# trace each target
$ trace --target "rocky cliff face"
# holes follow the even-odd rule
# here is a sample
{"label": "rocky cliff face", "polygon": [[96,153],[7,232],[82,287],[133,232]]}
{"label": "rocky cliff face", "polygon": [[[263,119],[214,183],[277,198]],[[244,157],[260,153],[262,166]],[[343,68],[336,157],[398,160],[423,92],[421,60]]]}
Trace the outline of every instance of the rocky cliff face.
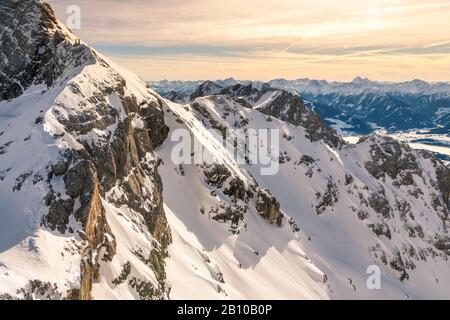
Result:
{"label": "rocky cliff face", "polygon": [[280,91],[270,103],[266,104],[260,108],[260,111],[266,114],[287,122],[296,126],[301,126],[305,128],[311,141],[316,141],[323,140],[333,147],[339,147],[344,143],[340,137],[336,133],[336,131],[327,126],[315,112],[305,107],[302,100],[293,94],[285,91]]}
{"label": "rocky cliff face", "polygon": [[[2,50],[0,71],[0,100],[11,99],[20,95],[33,84],[45,83],[50,88],[68,67],[75,67],[87,63],[93,63],[92,53],[83,46],[75,46],[67,41],[67,34],[64,26],[58,23],[51,8],[47,3],[30,0],[22,1],[4,1],[0,4],[2,21],[0,32],[0,40],[2,44]],[[67,61],[59,58],[63,52],[72,57]]]}
{"label": "rocky cliff face", "polygon": [[[32,236],[41,230],[47,230],[57,237],[70,239],[75,246],[70,255],[79,258],[80,281],[67,288],[58,288],[62,297],[91,299],[94,285],[103,281],[106,268],[113,274],[118,271],[116,265],[130,263],[131,275],[122,281],[131,293],[142,299],[168,297],[169,287],[164,278],[164,261],[171,238],[163,207],[162,182],[157,170],[158,163],[152,151],[165,140],[169,128],[165,126],[160,98],[147,90],[144,83],[118,71],[105,59],[74,36],[57,20],[48,4],[37,0],[11,1],[1,3],[1,24],[2,60],[0,73],[1,103],[0,113],[14,107],[14,115],[9,123],[2,121],[2,140],[7,138],[9,147],[0,161],[2,167],[8,167],[8,175],[3,178],[3,185],[16,178],[14,186],[10,191],[43,194],[40,207],[30,208],[33,219],[28,234]],[[124,240],[110,225],[112,206],[131,214],[130,227],[143,236],[148,233],[147,248],[139,248],[144,244],[128,239],[131,245],[128,249],[120,248],[119,242]],[[56,146],[43,161],[15,163],[22,156],[31,157],[36,148],[45,153],[48,145]],[[33,142],[23,147],[17,147],[21,123],[25,123],[23,130],[30,129],[30,135],[24,140]],[[135,256],[150,271],[142,273],[138,267],[125,260],[127,255]],[[55,268],[63,267],[64,261],[55,261]],[[1,253],[8,262],[8,251]],[[12,214],[20,216],[23,212],[17,211]],[[153,281],[148,272],[155,274]],[[140,249],[139,256],[132,253]]]}

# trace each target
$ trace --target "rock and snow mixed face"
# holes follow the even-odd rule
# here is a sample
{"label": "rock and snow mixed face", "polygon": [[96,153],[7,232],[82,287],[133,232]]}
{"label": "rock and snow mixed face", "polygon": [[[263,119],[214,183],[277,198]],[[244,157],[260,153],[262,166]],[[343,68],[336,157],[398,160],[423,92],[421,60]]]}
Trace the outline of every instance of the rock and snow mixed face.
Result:
{"label": "rock and snow mixed face", "polygon": [[167,136],[159,97],[147,88],[141,80],[115,66],[79,40],[57,21],[48,4],[38,0],[16,1],[1,2],[1,36],[2,46],[0,120],[0,173],[0,202],[2,206],[0,234],[1,292],[9,297],[28,298],[100,298],[104,297],[141,298],[163,298],[168,296],[169,289],[164,276],[164,260],[170,241],[170,233],[164,213],[161,195],[162,183],[156,169],[158,164],[152,152]]}
{"label": "rock and snow mixed face", "polygon": [[[282,110],[269,117],[261,108],[262,104],[270,110],[273,97],[261,99],[256,90],[245,90],[245,94],[234,94],[230,92],[197,98],[188,105],[167,102],[166,122],[172,130],[184,127],[218,162],[216,168],[206,164],[173,165],[171,151],[175,142],[167,140],[157,152],[163,161],[160,171],[165,182],[164,197],[169,221],[173,227],[174,240],[168,265],[168,278],[173,284],[187,282],[188,286],[172,286],[173,297],[182,298],[188,296],[191,285],[200,287],[197,297],[267,298],[286,298],[324,297],[331,298],[408,298],[449,297],[450,293],[446,284],[449,278],[448,246],[449,242],[448,191],[449,170],[429,153],[414,150],[392,139],[373,135],[361,140],[355,145],[339,144],[336,148],[328,141],[314,139],[309,132],[318,126],[315,122],[305,122],[298,127],[276,118],[285,116]],[[233,155],[222,150],[221,131],[233,128],[245,129],[259,128],[280,130],[280,170],[274,175],[262,175],[259,166],[233,163]],[[271,203],[282,215],[281,223],[277,224],[258,212],[256,188],[270,190]],[[367,283],[370,273],[380,268],[381,290],[370,290]],[[242,191],[229,192],[231,180],[242,179]],[[218,281],[211,269],[211,264],[216,265],[223,281]],[[295,118],[311,113],[298,107]],[[183,275],[176,271],[181,264],[186,265]],[[312,265],[318,269],[315,273],[308,271]],[[211,135],[209,129],[217,130],[218,135]],[[273,287],[274,276],[279,286]],[[301,259],[293,258],[294,252]]]}
{"label": "rock and snow mixed face", "polygon": [[[284,298],[411,298],[450,297],[447,284],[450,279],[449,198],[449,170],[429,153],[414,151],[394,140],[376,136],[367,137],[355,145],[347,145],[293,94],[267,86],[237,83],[229,79],[219,84],[207,83],[198,89],[187,88],[181,104],[165,100],[148,88],[142,80],[117,66],[78,39],[57,20],[48,5],[39,0],[3,0],[0,6],[0,60],[0,240],[0,299],[51,299]],[[261,164],[238,163],[220,139],[229,129],[272,129],[280,132],[279,151],[275,156],[280,168],[274,175],[262,175]],[[181,164],[173,162],[173,151],[177,142],[166,137],[179,129],[185,130],[198,145],[191,156],[201,151],[216,162]],[[375,265],[380,271],[382,290],[368,290],[366,270]]]}

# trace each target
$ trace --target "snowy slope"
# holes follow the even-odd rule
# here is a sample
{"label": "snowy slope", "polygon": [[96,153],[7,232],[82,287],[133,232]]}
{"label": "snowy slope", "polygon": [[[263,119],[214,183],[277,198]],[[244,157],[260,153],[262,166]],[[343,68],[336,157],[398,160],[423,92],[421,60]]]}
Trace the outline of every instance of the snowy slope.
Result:
{"label": "snowy slope", "polygon": [[[293,126],[273,118],[270,122],[257,108],[244,107],[229,96],[215,96],[197,98],[192,105],[183,105],[167,102],[171,111],[166,114],[166,121],[172,129],[180,126],[179,121],[208,149],[211,144],[220,145],[220,141],[212,142],[208,130],[210,119],[194,105],[203,105],[215,119],[225,126],[238,122],[245,123],[246,128],[271,128],[281,130],[287,138],[281,139],[282,161],[280,172],[273,176],[261,176],[258,166],[233,166],[232,170],[253,176],[260,186],[268,188],[280,203],[285,219],[282,229],[270,228],[262,232],[261,218],[251,211],[245,213],[243,218],[248,228],[241,228],[238,235],[230,234],[215,221],[202,215],[201,208],[209,208],[214,201],[226,202],[230,200],[219,191],[227,188],[212,188],[206,184],[204,169],[195,165],[185,165],[181,175],[178,167],[170,164],[170,143],[166,142],[158,152],[164,161],[161,171],[164,181],[174,181],[165,187],[164,196],[170,222],[174,229],[174,243],[168,265],[168,278],[173,284],[189,278],[189,286],[183,289],[172,288],[176,298],[204,298],[219,295],[213,291],[218,283],[231,298],[250,297],[261,297],[260,293],[235,292],[237,284],[242,283],[251,290],[261,284],[262,279],[252,274],[256,270],[277,270],[276,275],[283,275],[277,281],[279,288],[288,288],[291,282],[306,284],[310,281],[298,272],[304,269],[305,265],[283,266],[280,261],[292,261],[293,247],[323,274],[325,289],[318,283],[301,290],[284,289],[280,294],[265,282],[264,288],[271,288],[263,297],[289,298],[303,298],[318,290],[328,298],[449,298],[450,294],[447,284],[449,280],[448,244],[448,212],[436,183],[436,172],[445,168],[426,154],[414,151],[390,139],[373,136],[355,145],[346,145],[339,149],[333,149],[321,141],[312,142],[303,128]],[[379,172],[366,165],[376,160],[383,169],[383,157],[391,154],[394,149],[395,158],[387,158],[391,166],[402,166],[404,158],[412,162],[398,172]],[[366,284],[368,276],[367,268],[372,265],[378,265],[382,271],[382,290],[368,290]],[[211,258],[224,275],[225,283],[220,284],[207,274],[209,263],[201,262],[204,254]],[[262,250],[247,268],[249,251]],[[407,180],[411,177],[406,168],[413,163],[419,167],[411,172],[412,184]],[[293,230],[286,221],[292,221],[299,225],[300,231]],[[204,289],[196,292],[188,292],[192,286]],[[221,152],[215,152],[216,158],[227,159]],[[264,280],[269,280],[273,275],[263,272]],[[244,267],[236,272],[236,266],[240,262]],[[190,266],[182,270],[177,267],[181,264]],[[287,239],[280,244],[280,238]]]}
{"label": "snowy slope", "polygon": [[[305,253],[297,235],[286,220],[281,228],[267,222],[255,210],[254,198],[247,202],[238,200],[236,204],[249,207],[237,224],[236,229],[230,227],[231,221],[216,221],[214,209],[219,208],[219,214],[224,206],[233,206],[234,197],[224,194],[223,189],[211,186],[205,180],[205,168],[200,165],[183,165],[182,169],[171,161],[171,151],[175,143],[168,139],[157,152],[163,161],[160,170],[164,183],[164,200],[169,223],[172,229],[173,239],[167,269],[168,279],[172,284],[171,298],[238,299],[327,298],[327,292],[322,273],[311,262]],[[171,111],[166,113],[166,122],[172,131],[180,128],[191,129],[193,134],[207,150],[209,155],[228,167],[233,176],[238,176],[248,185],[254,184],[248,173],[226,157],[221,156],[227,153],[220,144],[208,132],[199,119],[195,118],[191,107],[187,107],[189,112],[183,106],[167,102]],[[179,118],[183,119],[188,125],[177,122]]]}

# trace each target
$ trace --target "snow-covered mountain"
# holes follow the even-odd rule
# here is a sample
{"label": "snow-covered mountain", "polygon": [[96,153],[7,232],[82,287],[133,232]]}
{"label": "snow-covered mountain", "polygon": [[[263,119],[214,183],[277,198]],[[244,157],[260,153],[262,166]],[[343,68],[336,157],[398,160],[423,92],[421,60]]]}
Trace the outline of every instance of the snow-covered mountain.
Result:
{"label": "snow-covered mountain", "polygon": [[[392,139],[375,135],[362,138],[356,145],[347,144],[292,92],[276,89],[269,85],[242,82],[208,83],[179,91],[182,104],[165,99],[147,87],[143,80],[116,65],[81,41],[57,20],[48,4],[40,0],[3,0],[0,5],[0,89],[0,299],[257,299],[307,298],[311,299],[366,298],[450,298],[450,236],[449,232],[450,170],[430,153],[414,150]],[[264,175],[263,164],[235,160],[235,153],[262,144],[260,140],[249,142],[225,134],[233,128],[245,132],[272,129],[280,133],[279,153],[269,155],[280,166],[276,174]],[[175,163],[173,155],[179,144],[175,135],[180,132],[188,133],[196,146],[189,157],[203,156],[203,162]],[[380,269],[381,289],[367,287],[368,272],[375,267]],[[232,149],[223,145],[223,137],[228,138]]]}
{"label": "snow-covered mountain", "polygon": [[368,90],[383,93],[412,94],[433,94],[448,93],[450,90],[450,83],[446,82],[428,83],[424,81],[416,79],[411,81],[401,82],[379,81],[373,81],[367,78],[358,77],[349,82],[341,82],[321,80],[315,80],[306,78],[294,80],[277,79],[269,81],[270,85],[276,87],[282,87],[285,89],[294,90],[298,92],[305,92],[319,94],[328,94],[338,92],[350,94],[357,94]]}
{"label": "snow-covered mountain", "polygon": [[319,81],[305,79],[288,82],[274,80],[270,82],[273,87],[294,90],[300,94],[304,100],[308,100],[313,108],[324,118],[329,118],[332,125],[338,121],[342,121],[348,124],[347,131],[354,133],[368,133],[380,127],[388,131],[401,131],[422,128],[428,128],[433,129],[443,127],[450,128],[450,123],[448,117],[450,113],[450,83],[444,82],[430,83],[420,80],[415,80],[397,83],[372,81],[366,78],[357,77],[353,81],[346,83]]}
{"label": "snow-covered mountain", "polygon": [[[158,152],[164,163],[160,170],[164,181],[171,181],[164,190],[164,199],[171,212],[178,225],[169,261],[169,278],[173,284],[181,282],[179,277],[188,277],[190,285],[186,288],[172,288],[173,297],[186,297],[191,286],[202,286],[200,297],[212,297],[214,286],[207,279],[208,263],[202,262],[202,255],[194,258],[184,251],[192,245],[212,257],[224,276],[219,291],[232,297],[243,297],[241,292],[236,296],[237,286],[253,290],[257,284],[236,279],[234,275],[245,274],[272,262],[279,284],[289,273],[295,284],[305,281],[296,269],[304,270],[304,265],[289,265],[298,261],[290,255],[296,251],[299,258],[314,265],[322,274],[323,284],[318,281],[313,288],[328,298],[406,298],[449,297],[450,291],[446,285],[449,274],[448,250],[450,239],[448,233],[449,170],[428,152],[412,150],[392,139],[373,135],[363,139],[355,145],[336,143],[331,138],[317,139],[309,132],[316,127],[316,122],[305,122],[298,126],[290,124],[294,118],[277,119],[289,113],[290,103],[269,117],[268,111],[276,109],[278,90],[268,93],[247,87],[247,95],[221,94],[196,98],[191,104],[183,105],[169,102],[166,122],[172,130],[181,127],[188,130],[205,148],[223,161],[216,167],[188,165],[179,168],[171,164],[168,155],[174,143],[166,141]],[[280,170],[274,177],[261,175],[259,166],[230,164],[228,157],[220,158],[221,143],[213,138],[206,129],[214,128],[219,130],[223,127],[279,129],[282,135],[279,158]],[[259,202],[258,188],[267,188],[280,206],[282,221],[277,230],[255,220],[253,198],[245,196],[250,192]],[[302,298],[304,290],[280,285],[274,289],[266,282],[275,275],[268,273],[263,282],[254,293],[257,297]],[[366,284],[367,277],[366,270],[369,265],[378,265],[382,270],[383,290],[368,290]],[[191,265],[190,276],[174,273],[179,264]],[[250,207],[243,214],[232,211],[236,204],[240,207]],[[238,235],[225,237],[222,232],[227,228]],[[221,232],[218,225],[210,220],[222,221],[225,225]],[[242,192],[235,192],[235,185],[241,185]],[[298,115],[304,115],[305,110],[299,109]],[[189,238],[182,234],[189,231]],[[222,242],[216,238],[229,239]],[[238,184],[236,178],[244,181]]]}
{"label": "snow-covered mountain", "polygon": [[[300,79],[294,80],[277,79],[267,82],[271,87],[288,91],[298,95],[304,100],[308,107],[317,111],[324,120],[330,125],[344,133],[355,134],[366,134],[381,128],[391,132],[424,128],[433,129],[434,132],[444,134],[450,132],[450,83],[443,82],[435,83],[429,83],[419,80],[397,83],[372,81],[366,78],[357,77],[350,82],[330,82],[323,80]],[[181,101],[203,83],[191,83],[191,88],[187,92],[183,92],[168,81],[157,83],[149,83],[155,90],[173,101]],[[243,85],[251,83],[260,89],[263,83],[259,81],[242,81]],[[233,82],[228,78],[226,83],[218,82],[214,83],[224,87]]]}
{"label": "snow-covered mountain", "polygon": [[[212,82],[210,81],[201,80],[189,81],[184,81],[178,80],[176,81],[163,80],[159,81],[147,81],[148,86],[152,88],[160,94],[164,96],[172,93],[177,93],[184,96],[188,96],[192,94],[200,86],[206,82]],[[230,86],[240,82],[232,78],[227,79],[212,81],[220,86]],[[249,81],[246,81],[247,84]]]}

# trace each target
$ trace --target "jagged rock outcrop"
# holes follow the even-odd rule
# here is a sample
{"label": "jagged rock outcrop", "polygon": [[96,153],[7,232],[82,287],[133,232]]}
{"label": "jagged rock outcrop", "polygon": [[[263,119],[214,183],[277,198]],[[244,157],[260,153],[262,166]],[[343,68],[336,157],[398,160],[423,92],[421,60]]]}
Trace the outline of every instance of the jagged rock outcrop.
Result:
{"label": "jagged rock outcrop", "polygon": [[233,177],[229,182],[228,186],[224,190],[224,194],[229,196],[235,199],[238,199],[242,201],[247,202],[249,201],[249,198],[253,198],[253,192],[246,187],[244,181],[237,177]]}
{"label": "jagged rock outcrop", "polygon": [[249,101],[254,102],[255,102],[262,96],[263,92],[259,90],[251,84],[243,85],[239,83],[232,86],[224,88],[223,87],[219,94],[227,95],[231,96],[235,98],[243,98]]}
{"label": "jagged rock outcrop", "polygon": [[189,101],[194,101],[196,98],[215,94],[219,93],[222,88],[221,86],[212,81],[206,81],[200,85],[189,97]]}
{"label": "jagged rock outcrop", "polygon": [[231,173],[225,165],[221,164],[213,164],[208,169],[204,171],[206,182],[210,185],[214,187],[221,188],[227,179],[231,177]]}
{"label": "jagged rock outcrop", "polygon": [[[2,22],[0,28],[0,41],[2,45],[2,55],[0,55],[0,100],[10,100],[22,94],[30,85],[44,83],[49,87],[60,77],[67,68],[80,66],[88,62],[94,62],[91,52],[83,45],[74,45],[67,41],[66,34],[63,26],[58,23],[51,8],[47,3],[33,0],[25,0],[21,1],[2,1],[0,8]],[[72,56],[72,59],[58,59],[62,53],[67,56]]]}
{"label": "jagged rock outcrop", "polygon": [[[402,145],[397,141],[388,137],[383,137],[384,140],[379,143],[375,143],[371,145],[370,153],[372,157],[372,161],[366,163],[366,168],[376,179],[381,178],[386,175],[395,180],[400,175],[400,183],[407,184],[413,184],[412,174],[420,175],[421,173],[415,158],[411,153],[411,148],[406,145]],[[369,138],[367,139],[371,139],[375,142],[377,141],[375,137]]]}
{"label": "jagged rock outcrop", "polygon": [[338,188],[334,181],[333,181],[332,177],[327,178],[327,183],[325,191],[323,193],[319,192],[316,194],[317,200],[318,198],[318,203],[315,207],[316,212],[317,214],[321,214],[325,212],[325,211],[328,207],[333,208],[334,204],[338,201]]}
{"label": "jagged rock outcrop", "polygon": [[[321,119],[319,115],[310,109],[306,108],[302,100],[297,96],[291,93],[284,91],[279,91],[273,100],[259,109],[261,112],[287,122],[296,126],[302,126],[308,134],[311,141],[317,141],[322,140],[329,144],[330,146],[338,148],[344,143],[341,138],[337,135],[336,131],[327,126]],[[275,89],[267,89],[271,91]]]}
{"label": "jagged rock outcrop", "polygon": [[[403,186],[409,188],[408,193],[412,195],[416,198],[423,194],[414,177],[426,183],[426,180],[423,174],[423,168],[419,165],[419,161],[418,157],[409,146],[401,143],[389,137],[381,137],[373,135],[360,139],[360,143],[367,141],[371,142],[370,147],[370,153],[371,159],[365,163],[365,167],[370,174],[377,179],[385,180],[388,177],[393,180],[393,185],[400,189]],[[436,180],[430,181],[432,187],[436,189],[435,208],[445,205],[444,214],[446,217],[449,206],[450,184],[449,175],[449,169],[442,162],[429,152],[420,150],[419,154],[425,159],[430,159],[432,164],[432,170]]]}
{"label": "jagged rock outcrop", "polygon": [[382,215],[384,218],[389,219],[390,217],[391,209],[389,201],[387,200],[383,191],[380,192],[373,192],[369,198],[368,201],[371,208],[376,212]]}
{"label": "jagged rock outcrop", "polygon": [[448,167],[442,166],[438,169],[437,174],[437,178],[439,187],[443,196],[443,198],[448,209],[450,212],[450,170]]}
{"label": "jagged rock outcrop", "polygon": [[268,190],[260,188],[258,188],[256,198],[256,209],[259,214],[265,218],[269,222],[281,226],[283,222],[283,218],[284,216],[280,209],[280,203],[276,199],[276,198],[272,196]]}

